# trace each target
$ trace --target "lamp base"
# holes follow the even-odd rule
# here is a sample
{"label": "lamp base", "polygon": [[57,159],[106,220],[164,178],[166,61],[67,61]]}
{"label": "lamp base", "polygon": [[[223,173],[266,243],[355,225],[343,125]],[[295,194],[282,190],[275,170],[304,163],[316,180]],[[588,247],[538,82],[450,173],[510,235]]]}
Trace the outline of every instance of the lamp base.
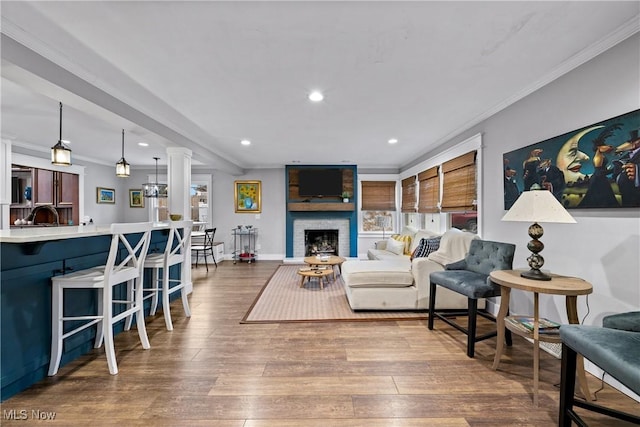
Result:
{"label": "lamp base", "polygon": [[525,271],[521,273],[521,277],[523,277],[529,279],[543,281],[549,281],[553,278],[552,277],[544,273],[543,273],[538,269],[533,269],[533,268],[528,271]]}

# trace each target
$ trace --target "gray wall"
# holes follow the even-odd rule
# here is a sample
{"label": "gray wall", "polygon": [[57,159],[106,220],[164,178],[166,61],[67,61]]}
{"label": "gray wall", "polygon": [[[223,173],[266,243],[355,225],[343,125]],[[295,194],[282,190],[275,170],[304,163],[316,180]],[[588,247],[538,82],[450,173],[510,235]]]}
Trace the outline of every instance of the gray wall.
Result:
{"label": "gray wall", "polygon": [[[251,170],[240,176],[233,176],[216,170],[213,174],[213,189],[211,198],[213,218],[211,222],[217,229],[215,240],[225,242],[225,253],[229,254],[233,251],[234,245],[233,236],[230,231],[238,225],[251,225],[258,228],[258,234],[257,245],[259,258],[283,260],[285,251],[285,168],[265,169]],[[262,182],[262,210],[261,214],[245,213],[235,213],[234,202],[234,180],[258,180]]]}
{"label": "gray wall", "polygon": [[[526,267],[528,237],[526,224],[500,221],[503,215],[502,154],[605,119],[638,109],[640,92],[639,55],[640,34],[625,41],[482,123],[469,133],[483,133],[484,154],[482,219],[485,239],[509,241],[517,244],[516,267]],[[570,210],[578,224],[545,224],[543,235],[545,267],[556,273],[582,277],[593,284],[594,292],[589,297],[589,310],[585,304],[585,298],[580,298],[579,307],[580,317],[588,313],[584,324],[601,325],[603,316],[613,313],[640,309],[640,269],[638,262],[640,243],[640,209],[603,209],[577,210]],[[542,315],[557,319],[566,319],[563,298],[544,297],[541,302]],[[531,294],[517,295],[511,309],[515,312],[526,312],[532,310]]]}
{"label": "gray wall", "polygon": [[[478,133],[483,137],[482,201],[480,211],[484,239],[511,242],[517,245],[514,268],[528,268],[526,260],[529,254],[526,245],[530,239],[527,233],[528,224],[517,222],[500,222],[503,215],[503,154],[510,151],[640,108],[640,34],[628,39],[446,143],[427,157],[432,157]],[[640,310],[640,209],[575,209],[570,211],[578,224],[544,224],[544,268],[559,274],[582,277],[593,285],[593,294],[578,299],[578,312],[581,322],[587,325],[602,325],[602,318],[608,314]],[[564,298],[540,295],[540,316],[567,322]],[[511,299],[511,312],[519,314],[533,313],[533,294],[514,290]],[[605,380],[640,401],[639,397],[607,376]],[[586,368],[599,377],[601,370],[587,361]]]}

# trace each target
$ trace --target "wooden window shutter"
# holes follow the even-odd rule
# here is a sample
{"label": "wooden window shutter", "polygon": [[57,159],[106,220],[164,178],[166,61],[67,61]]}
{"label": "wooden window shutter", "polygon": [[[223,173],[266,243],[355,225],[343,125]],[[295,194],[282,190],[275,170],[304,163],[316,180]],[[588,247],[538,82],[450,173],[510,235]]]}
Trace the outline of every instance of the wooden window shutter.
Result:
{"label": "wooden window shutter", "polygon": [[395,200],[395,193],[396,181],[362,181],[361,185],[362,187],[362,203],[361,210],[382,211],[396,211]]}
{"label": "wooden window shutter", "polygon": [[438,205],[439,201],[440,180],[438,170],[440,167],[436,166],[418,174],[419,197],[418,206],[418,212],[423,213],[434,213],[439,211]]}
{"label": "wooden window shutter", "polygon": [[416,212],[415,203],[416,205],[417,196],[415,179],[415,175],[402,180],[402,195],[401,212],[406,213],[411,213]]}
{"label": "wooden window shutter", "polygon": [[443,172],[443,191],[441,212],[465,211],[472,211],[477,209],[474,203],[477,197],[476,184],[476,150],[468,153],[446,162],[442,164]]}

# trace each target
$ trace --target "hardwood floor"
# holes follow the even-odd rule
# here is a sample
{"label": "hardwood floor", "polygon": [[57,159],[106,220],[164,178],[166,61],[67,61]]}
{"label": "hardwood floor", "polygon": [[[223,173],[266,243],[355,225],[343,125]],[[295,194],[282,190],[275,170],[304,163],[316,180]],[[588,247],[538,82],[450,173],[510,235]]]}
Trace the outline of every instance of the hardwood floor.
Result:
{"label": "hardwood floor", "polygon": [[[477,344],[475,359],[466,358],[464,336],[438,320],[434,331],[428,331],[425,321],[247,324],[239,323],[259,291],[280,263],[265,261],[239,265],[225,260],[217,269],[193,269],[194,291],[190,298],[192,318],[186,319],[179,299],[172,304],[174,332],[166,332],[162,312],[146,320],[152,349],[142,350],[135,330],[117,335],[116,346],[120,374],[111,377],[101,348],[61,368],[58,376],[46,379],[2,404],[2,425],[131,426],[327,427],[494,426],[552,426],[557,424],[560,361],[541,351],[540,407],[532,407],[532,344],[514,335],[514,346],[506,349],[499,370],[491,370],[495,338]],[[607,385],[597,394],[599,403],[640,415],[640,405]],[[630,424],[580,410],[589,426],[621,426]],[[9,420],[7,415],[10,410],[26,411],[28,420]],[[43,417],[55,412],[55,419],[45,422],[34,419],[38,410]],[[592,391],[600,388],[600,380],[588,374]]]}

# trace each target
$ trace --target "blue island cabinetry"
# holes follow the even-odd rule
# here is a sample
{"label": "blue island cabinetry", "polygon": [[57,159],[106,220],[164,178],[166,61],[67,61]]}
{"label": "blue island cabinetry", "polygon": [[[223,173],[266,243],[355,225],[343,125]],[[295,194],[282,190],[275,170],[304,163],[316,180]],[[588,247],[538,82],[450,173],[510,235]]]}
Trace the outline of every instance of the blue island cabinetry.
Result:
{"label": "blue island cabinetry", "polygon": [[[3,401],[46,377],[50,358],[51,332],[51,277],[71,271],[76,271],[104,264],[107,258],[111,238],[108,227],[87,227],[80,226],[49,229],[0,231],[0,326],[1,330],[0,367],[1,400]],[[93,326],[65,340],[61,366],[92,350],[96,330]],[[96,314],[96,292],[89,290],[76,290],[65,299],[65,314]],[[169,227],[165,224],[156,224],[152,233],[149,251],[162,252],[165,246]],[[180,278],[179,265],[170,271],[172,278]],[[125,299],[124,285],[120,287],[121,295],[113,295],[117,299]],[[116,334],[123,330],[123,321],[116,326]],[[149,282],[151,274],[145,274],[145,282]],[[150,300],[145,306],[147,314]]]}

